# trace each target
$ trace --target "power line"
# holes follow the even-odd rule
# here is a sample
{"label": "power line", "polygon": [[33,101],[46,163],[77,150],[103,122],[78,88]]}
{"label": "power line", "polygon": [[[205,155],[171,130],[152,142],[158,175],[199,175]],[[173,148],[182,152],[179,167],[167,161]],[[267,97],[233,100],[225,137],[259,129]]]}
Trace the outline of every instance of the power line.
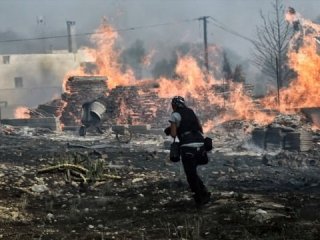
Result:
{"label": "power line", "polygon": [[[111,31],[116,32],[122,32],[138,30],[142,29],[159,27],[164,26],[176,24],[180,24],[188,22],[196,21],[200,18],[196,18],[192,19],[184,19],[186,20],[168,22],[156,24],[144,25],[133,27],[126,28],[120,29],[114,29]],[[0,40],[0,43],[4,43],[17,42],[26,41],[41,40],[50,39],[65,38],[69,36],[67,35],[57,35],[55,36],[40,37],[32,38],[10,39],[8,40]],[[108,31],[101,31],[97,32],[92,32],[84,33],[74,34],[75,37],[92,35],[99,34],[103,34],[107,32]]]}
{"label": "power line", "polygon": [[210,23],[223,30],[241,38],[250,42],[256,44],[256,41],[241,34],[231,29],[230,29],[227,27],[222,23],[214,18],[210,16],[211,17],[209,17],[211,21]]}

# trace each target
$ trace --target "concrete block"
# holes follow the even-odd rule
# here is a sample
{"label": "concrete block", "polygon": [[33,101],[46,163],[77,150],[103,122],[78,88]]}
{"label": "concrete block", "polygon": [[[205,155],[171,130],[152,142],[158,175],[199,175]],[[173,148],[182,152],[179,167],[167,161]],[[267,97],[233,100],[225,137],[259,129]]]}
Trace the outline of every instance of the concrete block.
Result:
{"label": "concrete block", "polygon": [[19,119],[2,119],[1,122],[3,124],[14,126],[26,126],[32,128],[46,128],[50,129],[54,131],[60,130],[60,123],[58,119],[54,117],[50,117],[46,118],[39,118]]}
{"label": "concrete block", "polygon": [[129,130],[133,133],[137,133],[144,134],[148,133],[151,128],[151,125],[149,124],[145,124],[147,125],[131,125],[129,126]]}
{"label": "concrete block", "polygon": [[166,136],[164,132],[164,129],[162,128],[151,128],[149,131],[150,134],[159,135],[163,136],[164,138]]}
{"label": "concrete block", "polygon": [[124,134],[125,130],[125,129],[129,129],[129,125],[127,124],[123,124],[125,125],[113,125],[111,128],[114,133],[123,134]]}

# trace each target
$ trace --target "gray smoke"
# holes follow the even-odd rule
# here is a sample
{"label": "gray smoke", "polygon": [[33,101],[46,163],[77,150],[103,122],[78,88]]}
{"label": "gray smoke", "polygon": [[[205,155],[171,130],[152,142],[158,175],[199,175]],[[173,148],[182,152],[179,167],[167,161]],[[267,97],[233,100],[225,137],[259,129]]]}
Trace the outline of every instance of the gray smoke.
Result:
{"label": "gray smoke", "polygon": [[[250,42],[231,33],[233,30],[249,38],[254,38],[257,25],[261,25],[260,10],[267,13],[272,10],[272,1],[242,0],[225,1],[221,0],[136,0],[43,0],[30,0],[26,1],[18,0],[0,1],[0,54],[33,53],[50,52],[54,50],[68,49],[66,20],[76,21],[76,33],[82,35],[76,37],[77,47],[90,46],[90,34],[96,30],[104,17],[114,28],[119,30],[119,44],[122,54],[120,59],[123,65],[123,69],[130,67],[134,69],[137,79],[146,75],[141,64],[141,59],[152,51],[155,52],[152,64],[149,68],[149,74],[155,77],[161,76],[174,77],[174,69],[177,62],[177,54],[185,54],[190,51],[201,64],[203,53],[203,26],[201,21],[194,21],[194,19],[204,16],[211,16],[208,23],[208,45],[215,45],[228,52],[229,59],[233,69],[238,63],[242,66],[248,81],[254,83],[257,75],[248,65],[252,47]],[[283,0],[284,6],[293,6],[304,18],[319,20],[320,0],[303,1],[299,0]],[[56,79],[61,77],[54,72],[59,68],[54,67],[50,70],[46,64],[37,67],[43,68],[43,75],[37,81],[44,79]],[[65,36],[55,38],[35,40],[2,42],[8,40],[45,37],[50,36]],[[217,27],[217,25],[225,27],[223,29]]]}

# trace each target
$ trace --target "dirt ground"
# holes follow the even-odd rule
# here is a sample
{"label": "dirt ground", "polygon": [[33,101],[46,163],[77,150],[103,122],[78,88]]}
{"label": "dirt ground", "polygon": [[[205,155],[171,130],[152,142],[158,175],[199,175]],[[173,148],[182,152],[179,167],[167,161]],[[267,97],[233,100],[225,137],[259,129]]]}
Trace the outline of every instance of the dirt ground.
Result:
{"label": "dirt ground", "polygon": [[[264,155],[242,150],[232,151],[215,149],[210,155],[209,165],[199,166],[199,172],[212,194],[212,200],[202,208],[196,208],[191,197],[180,163],[168,163],[168,151],[163,148],[163,138],[155,135],[136,137],[128,144],[119,144],[113,136],[80,138],[66,133],[62,136],[47,133],[29,136],[0,136],[0,239],[42,239],[140,239],[300,239],[320,239],[320,160],[310,155],[293,154],[308,160],[302,164],[297,160],[294,165],[280,158],[272,158],[266,159]],[[83,172],[80,166],[90,171]]]}

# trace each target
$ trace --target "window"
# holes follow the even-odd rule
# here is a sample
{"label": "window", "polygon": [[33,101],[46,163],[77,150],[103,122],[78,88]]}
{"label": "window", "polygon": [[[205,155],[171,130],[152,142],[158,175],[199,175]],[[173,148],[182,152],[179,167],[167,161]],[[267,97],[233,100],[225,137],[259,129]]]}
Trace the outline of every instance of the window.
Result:
{"label": "window", "polygon": [[14,82],[15,80],[15,88],[23,88],[23,81],[22,77],[15,77]]}
{"label": "window", "polygon": [[9,64],[10,62],[10,56],[6,55],[7,56],[3,56],[3,64]]}

